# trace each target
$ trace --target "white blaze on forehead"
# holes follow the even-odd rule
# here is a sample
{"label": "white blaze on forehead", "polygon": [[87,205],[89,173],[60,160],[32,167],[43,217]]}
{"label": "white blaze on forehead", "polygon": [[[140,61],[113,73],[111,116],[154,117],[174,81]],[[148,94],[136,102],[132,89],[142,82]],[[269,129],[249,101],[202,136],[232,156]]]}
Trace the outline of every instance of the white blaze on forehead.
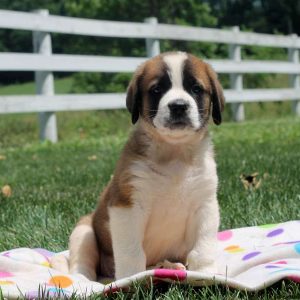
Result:
{"label": "white blaze on forehead", "polygon": [[[154,126],[165,136],[169,136],[174,138],[177,140],[180,138],[185,138],[196,129],[199,129],[201,125],[201,122],[197,105],[194,98],[184,89],[183,84],[183,71],[185,62],[188,58],[187,54],[183,52],[177,52],[175,53],[166,54],[163,58],[164,63],[167,65],[168,70],[168,74],[171,80],[172,86],[162,97],[159,102],[158,109],[153,121]],[[181,99],[189,105],[188,109],[186,113],[189,120],[192,126],[192,130],[188,129],[169,129],[168,124],[171,118],[169,104],[177,99]]]}
{"label": "white blaze on forehead", "polygon": [[172,84],[173,87],[183,88],[182,82],[183,80],[183,70],[184,62],[188,57],[186,53],[182,52],[175,52],[177,53],[168,54],[163,57],[163,60],[166,64],[168,68],[168,73],[170,77]]}

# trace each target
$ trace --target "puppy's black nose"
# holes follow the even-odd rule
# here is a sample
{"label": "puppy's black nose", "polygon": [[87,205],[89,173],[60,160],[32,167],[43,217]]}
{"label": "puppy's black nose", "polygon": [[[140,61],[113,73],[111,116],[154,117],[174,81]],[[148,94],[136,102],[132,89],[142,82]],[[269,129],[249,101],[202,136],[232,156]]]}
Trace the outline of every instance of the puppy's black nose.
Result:
{"label": "puppy's black nose", "polygon": [[170,110],[171,115],[175,116],[180,116],[184,115],[189,107],[189,104],[185,101],[181,99],[178,99],[168,104],[168,106]]}

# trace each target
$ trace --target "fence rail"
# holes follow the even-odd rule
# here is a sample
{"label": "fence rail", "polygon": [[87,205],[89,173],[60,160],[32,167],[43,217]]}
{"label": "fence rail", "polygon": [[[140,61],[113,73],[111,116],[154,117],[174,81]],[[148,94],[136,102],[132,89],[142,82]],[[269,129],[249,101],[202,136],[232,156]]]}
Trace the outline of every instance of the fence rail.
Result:
{"label": "fence rail", "polygon": [[[148,58],[121,57],[82,55],[72,55],[54,54],[50,56],[35,54],[13,53],[0,53],[0,59],[1,63],[0,67],[0,71],[39,71],[88,72],[132,72],[143,62]],[[279,61],[259,61],[251,60],[243,61],[221,60],[209,60],[204,60],[211,64],[218,73],[240,73],[244,74],[263,73],[300,74],[300,64],[291,62]],[[17,60],[19,64],[15,64]]]}
{"label": "fence rail", "polygon": [[[137,66],[147,59],[143,57],[123,57],[80,55],[52,54],[51,39],[50,33],[55,33],[104,37],[130,38],[145,39],[148,58],[160,52],[159,39],[222,43],[229,45],[229,59],[215,60],[207,60],[218,73],[230,74],[231,89],[225,91],[226,101],[232,104],[234,119],[241,122],[244,118],[243,102],[293,100],[293,108],[296,114],[300,115],[300,65],[299,60],[300,38],[295,35],[286,36],[241,32],[237,26],[231,29],[218,29],[191,27],[175,25],[159,24],[156,18],[149,18],[143,23],[106,21],[48,15],[48,10],[39,10],[32,13],[0,10],[0,28],[5,29],[28,30],[33,32],[34,53],[0,53],[0,71],[34,71],[35,75],[37,95],[23,96],[0,96],[0,113],[40,112],[40,135],[42,139],[49,139],[55,142],[57,138],[56,120],[54,112],[66,110],[70,111],[79,110],[112,109],[125,107],[125,95],[113,93],[105,94],[84,94],[54,95],[53,72],[133,72]],[[268,73],[288,74],[290,79],[290,88],[280,89],[243,89],[243,74],[255,74]],[[242,60],[241,50],[244,45],[284,48],[288,50],[287,61],[260,61]]]}
{"label": "fence rail", "polygon": [[[70,94],[66,95],[62,94],[52,95],[40,95],[18,96],[1,96],[1,113],[49,112],[56,111],[70,111],[85,110],[110,109],[125,108],[125,93],[103,93],[101,94]],[[267,101],[280,101],[288,99],[295,99],[299,96],[299,92],[294,89],[245,89],[241,91],[229,90],[225,90],[225,95],[226,99],[230,99],[230,103],[248,102]]]}

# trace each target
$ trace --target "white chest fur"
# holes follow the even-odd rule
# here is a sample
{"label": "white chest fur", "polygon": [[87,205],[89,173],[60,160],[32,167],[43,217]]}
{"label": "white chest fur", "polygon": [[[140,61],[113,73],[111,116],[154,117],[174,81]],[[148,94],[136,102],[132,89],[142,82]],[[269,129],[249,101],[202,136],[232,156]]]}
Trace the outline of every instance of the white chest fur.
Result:
{"label": "white chest fur", "polygon": [[155,164],[149,161],[136,161],[132,166],[131,170],[134,177],[132,184],[135,191],[133,197],[135,204],[141,209],[145,220],[144,226],[145,226],[143,243],[143,247],[146,255],[147,265],[153,265],[165,259],[179,261],[183,261],[188,253],[194,245],[196,225],[198,219],[194,216],[207,202],[215,198],[217,182],[216,170],[214,160],[212,156],[212,150],[209,146],[203,153],[199,153],[199,158],[194,165],[189,165],[181,161],[175,160],[162,165]]}

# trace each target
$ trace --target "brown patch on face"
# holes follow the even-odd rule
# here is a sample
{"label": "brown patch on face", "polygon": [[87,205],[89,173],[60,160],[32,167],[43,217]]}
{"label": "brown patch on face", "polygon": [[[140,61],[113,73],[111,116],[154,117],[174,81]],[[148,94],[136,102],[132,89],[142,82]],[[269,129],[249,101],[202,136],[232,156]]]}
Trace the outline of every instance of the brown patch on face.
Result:
{"label": "brown patch on face", "polygon": [[158,95],[158,99],[151,95],[150,89],[156,86],[159,82],[166,74],[166,66],[162,59],[162,55],[151,60],[145,65],[144,71],[144,75],[141,82],[141,91],[143,99],[142,116],[147,122],[152,123],[152,120],[155,115],[157,111],[159,102],[161,95]]}
{"label": "brown patch on face", "polygon": [[225,100],[222,88],[219,82],[217,75],[209,64],[206,63],[194,56],[195,55],[188,54],[188,59],[186,63],[186,68],[193,76],[197,80],[199,84],[203,89],[203,110],[205,118],[203,119],[208,120],[209,118],[211,108],[212,106],[212,116],[215,123],[218,125],[222,122],[221,113],[224,108]]}

